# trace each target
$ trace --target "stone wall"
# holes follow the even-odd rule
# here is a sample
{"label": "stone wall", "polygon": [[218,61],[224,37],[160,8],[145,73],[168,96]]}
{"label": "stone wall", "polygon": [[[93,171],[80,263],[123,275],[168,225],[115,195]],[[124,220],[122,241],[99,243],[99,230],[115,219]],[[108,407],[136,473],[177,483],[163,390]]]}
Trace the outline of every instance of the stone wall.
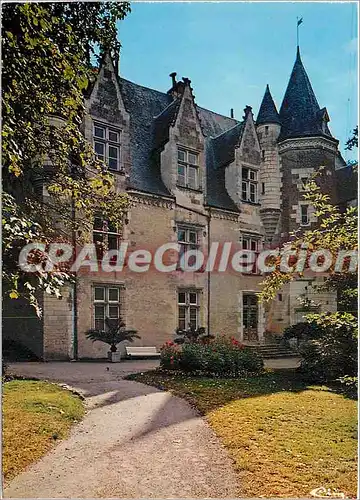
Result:
{"label": "stone wall", "polygon": [[65,360],[73,358],[73,292],[71,286],[66,286],[61,291],[63,298],[59,299],[48,294],[44,294],[44,317],[43,321],[44,337],[44,361],[55,359],[58,360]]}

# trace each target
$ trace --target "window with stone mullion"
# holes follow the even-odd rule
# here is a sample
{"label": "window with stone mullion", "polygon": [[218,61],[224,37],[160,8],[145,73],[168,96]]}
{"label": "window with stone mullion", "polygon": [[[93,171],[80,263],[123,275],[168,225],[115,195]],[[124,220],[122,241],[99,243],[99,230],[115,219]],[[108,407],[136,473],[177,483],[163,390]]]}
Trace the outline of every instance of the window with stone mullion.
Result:
{"label": "window with stone mullion", "polygon": [[201,189],[200,174],[198,162],[198,156],[197,154],[182,148],[178,148],[178,174],[177,181],[178,185],[184,187],[197,190]]}

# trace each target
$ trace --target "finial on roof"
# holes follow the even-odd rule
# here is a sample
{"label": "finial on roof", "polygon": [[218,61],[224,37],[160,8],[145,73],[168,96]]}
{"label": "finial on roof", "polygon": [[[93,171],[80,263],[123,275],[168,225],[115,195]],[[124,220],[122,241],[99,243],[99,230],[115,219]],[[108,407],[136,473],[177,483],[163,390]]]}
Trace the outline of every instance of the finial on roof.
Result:
{"label": "finial on roof", "polygon": [[260,107],[256,122],[257,125],[268,123],[273,123],[280,124],[280,121],[278,112],[270,91],[269,85],[267,84],[263,99]]}

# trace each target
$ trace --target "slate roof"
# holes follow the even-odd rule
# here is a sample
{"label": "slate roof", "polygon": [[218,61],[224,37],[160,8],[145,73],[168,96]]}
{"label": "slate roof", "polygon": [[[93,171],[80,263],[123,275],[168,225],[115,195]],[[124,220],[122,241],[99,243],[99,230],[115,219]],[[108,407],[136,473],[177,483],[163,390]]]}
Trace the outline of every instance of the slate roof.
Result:
{"label": "slate roof", "polygon": [[[130,177],[130,186],[135,189],[157,195],[173,197],[164,184],[161,178],[159,158],[159,151],[168,140],[169,136],[169,127],[174,124],[180,104],[180,99],[173,100],[171,95],[138,85],[123,78],[119,78],[124,105],[130,114],[130,135],[132,162],[132,167]],[[242,125],[236,120],[197,106],[197,110],[205,139],[207,158],[207,205],[238,212],[237,208],[227,193],[225,187],[224,168],[225,162],[231,161],[231,152],[229,148],[234,147],[239,139]]]}
{"label": "slate roof", "polygon": [[162,111],[155,119],[155,125],[154,148],[156,149],[160,148],[168,141],[169,137],[169,127],[175,123],[178,111],[180,106],[181,100],[180,98],[177,98]]}
{"label": "slate roof", "polygon": [[342,168],[335,171],[336,179],[337,191],[337,195],[339,204],[343,205],[352,200],[356,200],[358,195],[358,181],[357,174],[358,164],[354,165],[348,165]]}
{"label": "slate roof", "polygon": [[221,134],[213,138],[209,138],[206,142],[206,158],[208,201],[209,205],[237,212],[240,211],[229,195],[225,187],[225,167],[234,160],[236,146],[240,143],[244,127],[244,122],[237,122],[234,126]]}
{"label": "slate roof", "polygon": [[280,120],[278,112],[275,105],[274,101],[270,92],[269,85],[267,84],[265,92],[259,111],[256,121],[257,125],[268,123],[280,124]]}
{"label": "slate roof", "polygon": [[154,148],[155,126],[155,117],[159,115],[172,101],[172,97],[167,94],[135,84],[120,77],[121,91],[125,106],[131,117],[130,122],[130,137],[132,161],[132,166],[130,178],[130,185],[135,189],[157,195],[172,196],[163,183],[160,173],[160,169],[156,161],[152,154]]}
{"label": "slate roof", "polygon": [[332,138],[331,134],[326,124],[323,119],[325,108],[321,110],[304,67],[301,60],[299,48],[298,46],[296,59],[279,113],[282,129],[281,127],[280,140],[295,137],[299,137],[319,135]]}

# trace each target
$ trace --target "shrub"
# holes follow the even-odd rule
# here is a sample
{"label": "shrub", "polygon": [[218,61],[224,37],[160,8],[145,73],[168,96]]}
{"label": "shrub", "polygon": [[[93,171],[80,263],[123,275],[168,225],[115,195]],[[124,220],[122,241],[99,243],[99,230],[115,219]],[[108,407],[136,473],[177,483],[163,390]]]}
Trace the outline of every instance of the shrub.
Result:
{"label": "shrub", "polygon": [[195,325],[189,325],[188,329],[183,329],[177,328],[175,332],[177,336],[173,341],[178,344],[191,343],[197,343],[208,344],[215,337],[207,333],[204,327],[195,328]]}
{"label": "shrub", "polygon": [[358,394],[358,377],[356,376],[343,376],[345,377],[341,377],[337,380],[342,384],[343,388],[343,390],[349,397],[356,398]]}
{"label": "shrub", "polygon": [[221,336],[210,340],[207,344],[193,343],[184,343],[181,347],[171,342],[167,342],[162,348],[160,365],[162,369],[171,370],[179,370],[185,373],[203,374],[204,375],[230,377],[241,376],[260,373],[263,369],[263,361],[259,354],[243,345],[236,340],[225,336]]}
{"label": "shrub", "polygon": [[316,339],[322,336],[324,331],[319,325],[314,322],[301,322],[294,325],[288,327],[284,329],[283,336],[283,340],[297,339],[298,346],[301,341],[306,341],[312,339]]}
{"label": "shrub", "polygon": [[310,340],[306,342],[301,346],[300,351],[302,358],[300,369],[304,376],[309,380],[319,382],[333,382],[344,376],[354,377],[357,372],[357,345],[355,321],[351,316],[341,313],[337,313],[330,315],[324,315],[320,317],[322,333],[319,338]]}
{"label": "shrub", "polygon": [[173,342],[168,341],[164,344],[161,349],[161,356],[160,363],[162,368],[167,370],[174,369],[179,369],[180,351],[179,347]]}

